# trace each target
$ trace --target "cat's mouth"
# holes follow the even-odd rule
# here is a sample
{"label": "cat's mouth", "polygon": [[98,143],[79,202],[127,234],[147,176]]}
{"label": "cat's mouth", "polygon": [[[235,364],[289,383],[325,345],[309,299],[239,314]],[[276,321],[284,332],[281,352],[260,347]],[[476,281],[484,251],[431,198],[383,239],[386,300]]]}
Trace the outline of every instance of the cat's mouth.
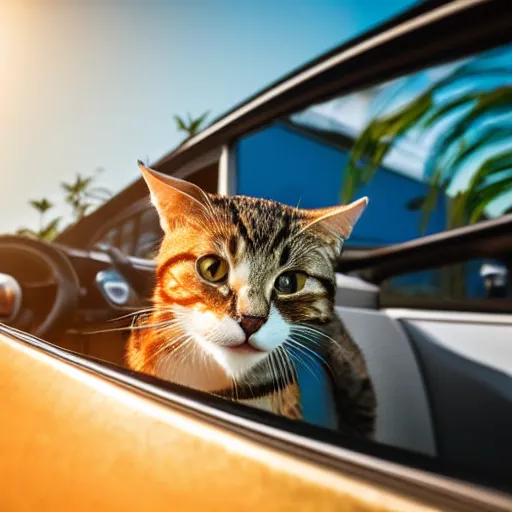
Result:
{"label": "cat's mouth", "polygon": [[230,346],[229,349],[234,352],[239,353],[244,353],[248,354],[259,353],[263,352],[263,351],[250,345],[248,341],[246,341],[241,344],[234,346]]}

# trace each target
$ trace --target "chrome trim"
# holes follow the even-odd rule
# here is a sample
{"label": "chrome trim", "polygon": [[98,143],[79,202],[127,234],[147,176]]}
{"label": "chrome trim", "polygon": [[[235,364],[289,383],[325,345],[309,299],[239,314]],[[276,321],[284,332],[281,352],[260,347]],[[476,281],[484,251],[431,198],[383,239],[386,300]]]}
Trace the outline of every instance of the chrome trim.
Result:
{"label": "chrome trim", "polygon": [[218,187],[218,194],[226,196],[230,196],[236,194],[236,175],[237,171],[236,166],[236,147],[225,144],[222,148],[221,156],[219,162]]}
{"label": "chrome trim", "polygon": [[[86,258],[95,261],[108,264],[112,262],[112,261],[109,255],[103,252],[96,250],[90,250],[78,249],[67,246],[62,246],[61,248],[68,257],[77,258]],[[132,256],[127,256],[127,257],[136,269],[153,271],[156,267],[156,261],[151,259],[140,258]]]}
{"label": "chrome trim", "polygon": [[1,322],[11,322],[18,314],[21,308],[23,294],[21,286],[13,276],[4,273],[0,273],[0,300],[7,302],[4,304],[0,303],[1,308],[0,313],[4,313],[3,309],[5,308],[5,313],[10,312],[4,316],[0,315]]}
{"label": "chrome trim", "polygon": [[475,324],[510,325],[512,325],[512,314],[505,314],[457,312],[437,310],[421,310],[401,308],[385,308],[380,311],[397,320],[420,320],[442,322],[449,322]]}

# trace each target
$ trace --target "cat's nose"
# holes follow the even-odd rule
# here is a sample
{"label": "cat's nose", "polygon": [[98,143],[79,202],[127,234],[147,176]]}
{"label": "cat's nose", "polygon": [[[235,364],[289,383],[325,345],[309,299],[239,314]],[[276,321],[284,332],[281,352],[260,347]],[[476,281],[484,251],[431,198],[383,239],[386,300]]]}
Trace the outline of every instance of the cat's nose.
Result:
{"label": "cat's nose", "polygon": [[248,338],[253,334],[259,330],[265,322],[267,320],[263,317],[261,317],[246,315],[242,315],[239,321],[240,326],[245,333]]}

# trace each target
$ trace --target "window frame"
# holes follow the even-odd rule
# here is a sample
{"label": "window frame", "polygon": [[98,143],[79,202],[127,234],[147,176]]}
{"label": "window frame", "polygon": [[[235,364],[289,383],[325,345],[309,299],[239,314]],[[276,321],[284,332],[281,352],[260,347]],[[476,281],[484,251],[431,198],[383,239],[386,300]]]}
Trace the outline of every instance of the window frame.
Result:
{"label": "window frame", "polygon": [[[389,278],[417,271],[433,269],[442,266],[466,262],[471,259],[486,258],[495,258],[512,253],[512,239],[509,234],[512,230],[512,213],[496,219],[481,222],[477,224],[430,235],[404,243],[364,252],[346,253],[337,266],[337,271],[358,276],[371,283],[378,285]],[[427,299],[419,299],[415,301],[407,299],[407,308],[440,309],[466,311],[511,313],[512,309],[511,301],[507,299],[493,299],[454,301],[444,302],[437,300],[435,305]],[[386,307],[400,307],[406,304],[396,303],[386,305]]]}
{"label": "window frame", "polygon": [[[140,217],[146,211],[153,208],[149,200],[149,194],[144,184],[144,195],[128,205],[112,219],[108,221],[93,234],[86,243],[86,247],[92,250],[98,242],[106,236],[111,231],[117,229],[119,232],[117,238],[119,245],[123,226],[132,219],[136,219],[136,225],[140,225]],[[227,184],[234,174],[229,166],[230,159],[227,148],[222,147],[210,152],[202,157],[196,158],[173,175],[177,178],[185,179],[204,168],[217,163],[219,171],[217,190],[228,190],[229,185]],[[134,238],[134,249],[137,245],[137,241]],[[141,233],[137,230],[137,237]]]}

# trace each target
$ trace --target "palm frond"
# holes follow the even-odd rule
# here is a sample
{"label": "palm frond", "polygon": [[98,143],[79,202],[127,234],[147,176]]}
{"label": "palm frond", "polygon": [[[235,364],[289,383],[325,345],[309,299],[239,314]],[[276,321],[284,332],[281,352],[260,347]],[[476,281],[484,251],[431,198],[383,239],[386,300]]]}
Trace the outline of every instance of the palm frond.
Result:
{"label": "palm frond", "polygon": [[54,240],[58,236],[59,232],[59,224],[61,220],[61,217],[58,217],[52,220],[41,229],[38,234],[38,238],[42,240],[50,242]]}
{"label": "palm frond", "polygon": [[[430,183],[428,194],[413,198],[404,206],[412,211],[422,210],[421,229],[425,230],[430,216],[440,198],[465,168],[467,163],[477,152],[502,145],[512,138],[512,131],[506,117],[512,110],[512,69],[493,65],[489,54],[487,59],[470,60],[433,84],[415,98],[399,108],[370,122],[355,141],[343,174],[342,202],[349,202],[361,186],[372,180],[384,160],[399,139],[411,131],[422,134],[433,129],[440,123],[446,123],[432,148],[425,164],[424,175]],[[512,156],[509,151],[502,151],[487,159],[472,175],[466,189],[458,192],[448,203],[448,225],[453,226],[476,221],[482,217],[487,206],[506,192],[510,192],[510,170],[512,166]],[[501,79],[504,84],[489,89],[489,80]]]}

